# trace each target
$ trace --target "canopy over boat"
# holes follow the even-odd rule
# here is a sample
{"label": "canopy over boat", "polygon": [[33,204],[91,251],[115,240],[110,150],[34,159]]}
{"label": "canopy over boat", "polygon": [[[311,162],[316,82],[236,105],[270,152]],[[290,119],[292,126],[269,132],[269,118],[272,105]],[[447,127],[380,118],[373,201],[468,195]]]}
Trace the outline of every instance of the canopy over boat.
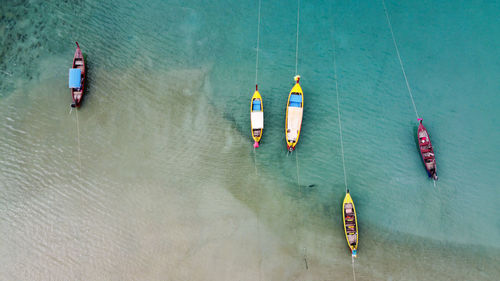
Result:
{"label": "canopy over boat", "polygon": [[85,79],[85,64],[83,55],[79,46],[78,42],[75,42],[77,46],[73,58],[73,62],[69,71],[69,86],[73,102],[70,107],[79,107],[84,93]]}
{"label": "canopy over boat", "polygon": [[70,69],[69,70],[69,88],[80,88],[81,86],[81,69],[77,68],[72,68]]}

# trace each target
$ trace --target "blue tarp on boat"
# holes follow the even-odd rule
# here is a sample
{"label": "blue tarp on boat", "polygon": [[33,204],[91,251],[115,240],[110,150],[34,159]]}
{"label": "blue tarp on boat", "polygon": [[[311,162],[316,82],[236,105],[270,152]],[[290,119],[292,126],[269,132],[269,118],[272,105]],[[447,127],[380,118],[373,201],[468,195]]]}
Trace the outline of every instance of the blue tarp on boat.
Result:
{"label": "blue tarp on boat", "polygon": [[261,102],[258,100],[254,100],[252,104],[252,110],[255,111],[260,111],[261,109]]}
{"label": "blue tarp on boat", "polygon": [[69,70],[69,88],[80,88],[81,86],[81,69],[78,69],[72,68],[70,69]]}
{"label": "blue tarp on boat", "polygon": [[301,107],[302,97],[303,96],[299,95],[292,94],[290,97],[290,107]]}
{"label": "blue tarp on boat", "polygon": [[290,102],[296,102],[301,103],[302,101],[302,96],[300,95],[292,94],[290,97]]}

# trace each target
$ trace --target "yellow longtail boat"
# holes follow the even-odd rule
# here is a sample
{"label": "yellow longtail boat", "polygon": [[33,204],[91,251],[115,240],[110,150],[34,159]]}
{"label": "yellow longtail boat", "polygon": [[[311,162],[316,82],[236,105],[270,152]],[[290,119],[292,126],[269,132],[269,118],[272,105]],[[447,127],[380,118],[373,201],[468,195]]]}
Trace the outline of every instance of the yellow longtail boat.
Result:
{"label": "yellow longtail boat", "polygon": [[347,193],[345,197],[343,202],[343,206],[342,210],[345,234],[348,245],[351,251],[353,257],[357,257],[358,237],[358,229],[357,218],[354,204],[348,190],[347,189]]}
{"label": "yellow longtail boat", "polygon": [[300,76],[298,75],[294,77],[296,83],[290,91],[287,103],[286,116],[285,132],[286,136],[287,148],[290,152],[294,150],[299,138],[300,134],[301,127],[303,114],[303,92],[301,87],[299,83]]}
{"label": "yellow longtail boat", "polygon": [[264,116],[262,98],[258,90],[256,84],[256,89],[251,99],[250,111],[251,127],[252,136],[254,140],[254,148],[259,147],[259,143],[261,139],[263,133],[264,123]]}

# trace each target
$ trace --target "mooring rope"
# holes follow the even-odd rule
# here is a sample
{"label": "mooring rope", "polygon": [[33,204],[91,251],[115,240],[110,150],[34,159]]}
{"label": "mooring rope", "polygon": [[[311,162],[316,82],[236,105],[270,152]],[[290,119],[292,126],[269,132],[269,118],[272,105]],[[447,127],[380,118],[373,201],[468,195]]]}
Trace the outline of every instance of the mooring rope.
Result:
{"label": "mooring rope", "polygon": [[[344,155],[343,138],[342,128],[341,117],[340,105],[339,96],[338,81],[337,77],[336,56],[336,49],[335,40],[333,37],[333,65],[334,71],[335,89],[336,93],[337,111],[338,115],[339,131],[340,140],[341,152],[342,163],[344,175],[345,192],[347,193],[348,189],[346,171],[345,159]],[[354,264],[354,257],[350,257],[352,258],[352,266],[353,280],[356,281],[355,269]]]}
{"label": "mooring rope", "polygon": [[258,177],[257,161],[256,154],[256,149],[254,146],[253,150],[254,158],[254,163],[255,173]]}
{"label": "mooring rope", "polygon": [[[297,15],[296,36],[296,51],[295,70],[295,74],[297,77],[298,73],[298,59],[299,39],[299,35],[300,15],[300,0],[297,0]],[[296,160],[297,178],[297,182],[299,190],[299,194],[301,194],[300,180],[299,161],[298,157],[298,153],[299,152],[295,151],[296,155]],[[310,269],[309,268],[307,260],[307,246],[302,249],[304,250],[303,257],[305,265],[306,270]]]}
{"label": "mooring rope", "polygon": [[[258,78],[258,71],[259,57],[260,35],[261,12],[261,0],[259,0],[258,11],[258,19],[257,32],[256,55],[255,78],[255,82],[256,88],[257,90]],[[259,211],[257,208],[256,212],[258,240],[259,250],[261,246],[260,235],[260,224]],[[255,146],[253,150],[254,156],[254,161],[255,173],[258,178],[257,158]],[[259,251],[259,261],[258,265],[259,273],[259,281],[261,280],[261,270],[262,256]],[[260,185],[258,185],[256,189],[256,202],[258,202],[259,192]]]}
{"label": "mooring rope", "polygon": [[297,183],[299,190],[300,193],[301,191],[300,185],[299,170],[299,166],[298,153],[299,152],[295,151],[296,158],[296,162],[297,178]]}
{"label": "mooring rope", "polygon": [[[298,73],[298,55],[299,39],[299,35],[300,13],[300,0],[297,0],[297,15],[296,36],[296,48],[295,69],[295,75],[299,74]],[[298,153],[299,152],[295,151],[296,159],[297,181],[298,191],[300,197],[301,194],[300,177],[299,164]],[[303,258],[305,265],[306,270],[308,270],[307,253],[307,249],[305,246],[303,249]],[[288,151],[287,153],[287,157],[292,152]],[[297,235],[297,230],[298,226],[295,230],[295,231]]]}
{"label": "mooring rope", "polygon": [[388,13],[385,2],[385,0],[382,0],[384,10],[388,24],[391,34],[396,51],[397,55],[406,84],[409,95],[416,115],[417,119],[419,119],[418,111],[417,110],[412,93],[408,80],[403,64],[395,37],[390,19]]}
{"label": "mooring rope", "polygon": [[[259,253],[259,260],[258,264],[259,274],[259,280],[261,280],[261,270],[262,258],[261,251],[260,246],[261,248],[260,231],[260,214],[259,216],[260,211],[256,204],[256,210],[257,230],[258,237]],[[259,179],[258,175],[256,150],[254,147],[253,151],[254,155],[254,161],[255,173],[257,177]],[[259,202],[259,194],[260,184],[258,184],[256,190],[256,198],[255,202]]]}
{"label": "mooring rope", "polygon": [[79,169],[79,173],[81,179],[82,171],[81,155],[80,140],[79,123],[78,114],[78,110],[75,110],[76,114],[77,132],[77,137],[78,151]]}
{"label": "mooring rope", "polygon": [[256,56],[256,60],[255,79],[255,83],[257,86],[258,78],[258,72],[259,54],[260,35],[261,11],[261,0],[259,0],[258,13],[258,26],[257,41]]}
{"label": "mooring rope", "polygon": [[[297,180],[297,182],[299,197],[301,197],[302,191],[301,193],[300,177],[299,164],[298,153],[295,149],[296,161]],[[307,258],[307,247],[304,247],[303,250],[303,258],[306,270],[310,269],[309,268]],[[304,225],[302,222],[302,226],[304,227]],[[297,234],[297,230],[296,228],[296,232]],[[297,217],[298,219],[298,216]]]}
{"label": "mooring rope", "polygon": [[298,56],[299,38],[299,27],[300,17],[299,19],[300,13],[300,0],[298,0],[297,3],[297,18],[296,43],[296,52],[295,69],[295,75],[299,74],[298,73]]}
{"label": "mooring rope", "polygon": [[352,266],[353,280],[356,281],[356,278],[354,264],[354,257],[352,257]]}
{"label": "mooring rope", "polygon": [[337,111],[338,115],[339,131],[340,138],[341,154],[344,177],[344,179],[346,194],[348,189],[346,173],[345,159],[344,155],[343,136],[342,130],[341,115],[340,109],[339,94],[337,77],[336,60],[336,49],[335,42],[333,42],[333,63],[334,71],[335,89],[336,93]]}
{"label": "mooring rope", "polygon": [[[299,26],[300,4],[300,0],[297,0],[297,19],[296,38],[296,51],[295,70],[295,75],[297,75],[298,69],[298,58],[299,30]],[[298,154],[296,150],[296,157],[297,177],[297,182],[299,190],[300,193],[300,188],[299,171]]]}

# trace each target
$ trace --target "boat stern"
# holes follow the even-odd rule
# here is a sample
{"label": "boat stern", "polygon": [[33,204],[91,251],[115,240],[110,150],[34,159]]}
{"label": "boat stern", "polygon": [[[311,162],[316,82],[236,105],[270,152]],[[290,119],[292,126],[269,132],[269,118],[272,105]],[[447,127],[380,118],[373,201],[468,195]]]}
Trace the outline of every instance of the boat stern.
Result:
{"label": "boat stern", "polygon": [[357,249],[353,249],[352,252],[352,257],[355,258],[357,257]]}
{"label": "boat stern", "polygon": [[297,142],[288,140],[287,138],[286,140],[287,146],[287,150],[290,152],[294,151],[296,146]]}
{"label": "boat stern", "polygon": [[78,108],[80,107],[81,97],[78,97],[74,95],[72,97],[73,102],[71,103],[71,107],[74,108]]}
{"label": "boat stern", "polygon": [[72,102],[71,107],[75,108],[79,108],[81,103],[82,97],[82,92],[74,92],[75,93],[72,93],[73,104]]}

